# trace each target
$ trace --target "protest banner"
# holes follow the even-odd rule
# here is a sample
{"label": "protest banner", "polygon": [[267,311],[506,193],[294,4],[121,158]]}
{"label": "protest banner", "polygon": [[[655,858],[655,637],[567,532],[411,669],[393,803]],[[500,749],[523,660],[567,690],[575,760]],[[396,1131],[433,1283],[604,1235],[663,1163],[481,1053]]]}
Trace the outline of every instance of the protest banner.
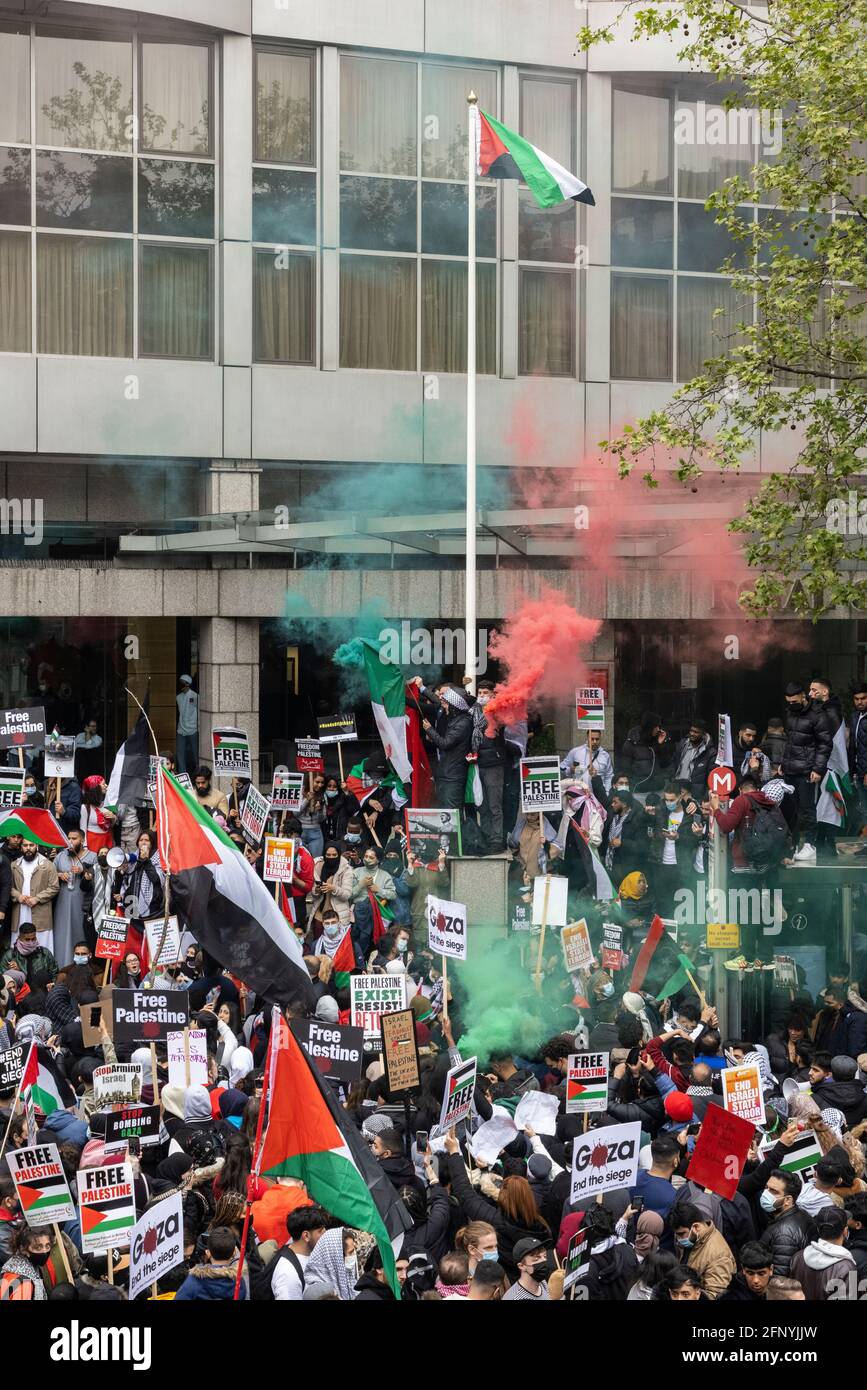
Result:
{"label": "protest banner", "polygon": [[737,949],[740,945],[740,926],[736,923],[720,924],[708,922],[706,926],[706,946],[710,949]]}
{"label": "protest banner", "polygon": [[559,758],[555,755],[520,759],[521,810],[525,813],[531,813],[562,809],[561,778]]}
{"label": "protest banner", "polygon": [[154,1285],[172,1269],[183,1262],[183,1199],[180,1192],[174,1192],[151,1205],[133,1227],[130,1240],[129,1299],[131,1303],[145,1289]]}
{"label": "protest banner", "polygon": [[251,761],[249,739],[246,731],[229,726],[221,728],[215,728],[212,735],[213,751],[213,768],[216,776],[224,778],[251,777]]}
{"label": "protest banner", "polygon": [[319,773],[324,772],[324,761],[319,740],[310,739],[295,739],[296,751],[296,770],[303,773]]}
{"label": "protest banner", "polygon": [[129,929],[129,923],[124,916],[106,914],[100,923],[94,954],[96,958],[109,961],[122,959],[125,953],[125,945]]}
{"label": "protest banner", "polygon": [[[161,918],[147,919],[144,924],[152,969],[161,969],[178,963],[184,959],[184,952],[181,945],[181,935],[177,917],[169,915],[168,919]],[[165,930],[165,938],[160,951],[160,944]]]}
{"label": "protest banner", "polygon": [[566,971],[571,974],[581,970],[588,969],[593,959],[593,953],[586,919],[582,918],[577,922],[564,926],[561,932],[561,940]]}
{"label": "protest banner", "polygon": [[716,1105],[707,1105],[700,1130],[686,1173],[687,1178],[729,1200],[734,1197],[755,1131],[755,1125]]}
{"label": "protest banner", "polygon": [[115,1063],[97,1067],[93,1074],[93,1084],[94,1100],[99,1109],[109,1105],[137,1103],[141,1101],[142,1071],[138,1063]]}
{"label": "protest banner", "polygon": [[573,1155],[570,1197],[572,1203],[610,1191],[634,1186],[637,1178],[641,1127],[639,1122],[609,1126],[576,1136],[573,1142]]}
{"label": "protest banner", "polygon": [[274,769],[271,797],[271,811],[287,811],[298,812],[303,799],[305,777],[303,773],[292,771],[282,765]]}
{"label": "protest banner", "polygon": [[105,1138],[108,1143],[127,1141],[131,1138],[139,1138],[143,1147],[160,1143],[160,1105],[143,1106],[143,1105],[121,1107],[106,1114]]}
{"label": "protest banner", "polygon": [[89,1254],[129,1246],[133,1227],[136,1219],[132,1169],[128,1162],[107,1164],[78,1171],[77,1177],[79,1216],[81,1228],[82,1253]]}
{"label": "protest banner", "polygon": [[601,687],[595,686],[586,686],[576,689],[576,721],[578,729],[584,731],[593,730],[604,731],[605,723],[604,700],[604,693]]}
{"label": "protest banner", "polygon": [[335,1078],[347,1089],[360,1078],[364,1045],[364,1030],[348,1025],[324,1024],[315,1019],[292,1020],[290,1026],[296,1039],[323,1075]]}
{"label": "protest banner", "polygon": [[332,743],[357,740],[356,719],[354,714],[345,715],[337,714],[317,719],[318,738],[320,743]]}
{"label": "protest banner", "polygon": [[502,1114],[495,1105],[493,1118],[481,1124],[468,1142],[469,1147],[474,1159],[489,1166],[495,1162],[502,1149],[515,1140],[519,1132],[517,1126],[509,1115]]}
{"label": "protest banner", "polygon": [[[815,1134],[811,1131],[806,1131],[799,1135],[786,1151],[784,1158],[777,1164],[781,1170],[796,1174],[803,1183],[811,1182],[816,1164],[824,1156]],[[766,1158],[777,1142],[776,1138],[768,1136],[759,1145],[759,1159]]]}
{"label": "protest banner", "polygon": [[467,910],[464,904],[441,899],[431,894],[427,894],[428,943],[431,951],[440,956],[463,960],[467,960]]}
{"label": "protest banner", "polygon": [[437,1133],[443,1134],[466,1118],[471,1109],[476,1078],[477,1059],[473,1057],[454,1066],[447,1074]]}
{"label": "protest banner", "polygon": [[0,1052],[0,1093],[8,1089],[17,1088],[23,1072],[25,1057],[26,1044],[17,1044],[12,1047]]}
{"label": "protest banner", "polygon": [[419,1063],[413,1013],[411,1009],[380,1014],[380,1023],[383,1054],[382,1058],[389,1092],[393,1095],[405,1093],[417,1088],[420,1084]]}
{"label": "protest banner", "polygon": [[208,1085],[207,1044],[206,1029],[187,1029],[167,1033],[168,1075],[169,1085],[186,1087],[195,1084]]}
{"label": "protest banner", "polygon": [[271,808],[271,803],[252,785],[248,788],[241,817],[241,828],[256,845],[261,841]]}
{"label": "protest banner", "polygon": [[266,882],[291,884],[294,872],[295,846],[295,838],[283,838],[272,836],[266,836],[264,842],[263,878]]}
{"label": "protest banner", "polygon": [[514,1119],[518,1129],[522,1130],[529,1125],[538,1135],[554,1136],[556,1132],[556,1122],[559,1109],[559,1098],[537,1090],[523,1092],[514,1113]]}
{"label": "protest banner", "polygon": [[352,1027],[363,1028],[365,1040],[371,1043],[373,1050],[379,1050],[381,1043],[379,1016],[383,1013],[407,1009],[407,987],[406,976],[382,974],[378,975],[352,974],[350,978],[351,1001],[350,1012]]}
{"label": "protest banner", "polygon": [[409,849],[425,864],[435,862],[441,849],[448,857],[460,856],[462,852],[460,813],[457,809],[408,807],[405,811],[405,824]]}
{"label": "protest banner", "polygon": [[30,708],[0,710],[0,748],[18,748],[29,747],[42,748],[45,742],[46,730],[44,707],[28,707]]}
{"label": "protest banner", "polygon": [[511,907],[510,932],[531,932],[535,930],[532,920],[532,903],[519,898]]}
{"label": "protest banner", "polygon": [[624,968],[626,958],[622,947],[623,929],[620,924],[611,922],[602,922],[603,937],[600,967],[605,970],[617,971]]}
{"label": "protest banner", "polygon": [[606,1110],[608,1103],[609,1052],[570,1054],[567,1069],[566,1114],[583,1114]]}
{"label": "protest banner", "polygon": [[76,1210],[56,1144],[46,1143],[38,1146],[9,1151],[6,1156],[9,1170],[25,1220],[29,1226],[41,1226],[52,1223],[62,1223],[76,1219]]}
{"label": "protest banner", "polygon": [[17,768],[3,766],[0,770],[0,809],[4,810],[22,807],[23,801],[23,789],[27,770],[23,767]]}
{"label": "protest banner", "polygon": [[589,1270],[589,1260],[588,1239],[587,1234],[579,1230],[570,1239],[565,1260],[564,1271],[563,1292],[568,1291],[576,1281],[587,1274]]}
{"label": "protest banner", "polygon": [[764,1124],[765,1112],[760,1074],[758,1064],[723,1069],[720,1073],[722,1083],[724,1104],[726,1111],[754,1124]]}
{"label": "protest banner", "polygon": [[44,776],[46,781],[58,779],[71,778],[75,776],[75,736],[60,734],[55,731],[46,735],[44,750]]}
{"label": "protest banner", "polygon": [[540,929],[534,974],[535,985],[537,992],[541,992],[541,974],[547,925],[565,926],[568,912],[567,903],[568,881],[564,876],[547,874],[533,878],[533,891],[532,920]]}
{"label": "protest banner", "polygon": [[773,957],[774,969],[773,980],[776,987],[792,991],[797,988],[798,982],[796,962],[792,956],[776,955]]}
{"label": "protest banner", "polygon": [[148,990],[114,989],[112,998],[113,1014],[113,1036],[116,1044],[133,1043],[151,1043],[166,1038],[168,1032],[187,1026],[189,1022],[189,997],[187,991],[174,990],[170,991]]}

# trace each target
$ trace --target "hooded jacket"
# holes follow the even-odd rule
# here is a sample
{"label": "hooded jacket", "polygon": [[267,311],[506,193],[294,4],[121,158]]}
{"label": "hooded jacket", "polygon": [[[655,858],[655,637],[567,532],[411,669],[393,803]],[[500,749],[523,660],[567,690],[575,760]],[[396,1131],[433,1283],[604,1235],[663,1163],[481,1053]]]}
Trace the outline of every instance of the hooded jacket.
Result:
{"label": "hooded jacket", "polygon": [[832,728],[828,716],[823,710],[809,704],[803,709],[798,711],[788,706],[785,717],[786,741],[782,761],[782,771],[785,778],[796,776],[809,776],[813,771],[823,775],[826,770],[832,744]]}
{"label": "hooded jacket", "polygon": [[401,1154],[387,1156],[378,1160],[380,1167],[389,1179],[396,1191],[405,1186],[413,1187],[424,1197],[426,1188],[416,1175],[414,1166],[410,1159]]}
{"label": "hooded jacket", "polygon": [[661,788],[665,779],[665,772],[674,759],[674,743],[668,738],[661,744],[654,740],[650,742],[650,730],[643,720],[641,725],[629,729],[617,763],[617,773],[628,775],[631,792],[647,793]]}
{"label": "hooded jacket", "polygon": [[838,1081],[828,1078],[812,1089],[812,1098],[821,1109],[836,1108],[844,1114],[848,1128],[853,1129],[867,1114],[867,1093],[862,1082],[856,1080],[846,1081]]}
{"label": "hooded jacket", "polygon": [[676,748],[672,768],[678,770],[675,775],[682,773],[683,780],[689,779],[692,795],[703,800],[706,796],[708,775],[715,762],[718,749],[706,732],[697,745],[691,743],[688,736],[679,742]]}
{"label": "hooded jacket", "polygon": [[822,1010],[817,1019],[814,1038],[816,1047],[830,1052],[832,1056],[843,1055],[856,1058],[867,1050],[867,1011],[851,1002],[851,993],[838,1012],[827,1009]]}
{"label": "hooded jacket", "polygon": [[440,732],[435,728],[424,731],[426,738],[436,747],[437,759],[434,769],[436,783],[464,781],[467,773],[466,756],[471,749],[473,726],[472,714],[452,706]]}
{"label": "hooded jacket", "polygon": [[600,1243],[609,1247],[602,1250],[598,1244],[590,1253],[588,1273],[582,1277],[582,1283],[586,1288],[588,1301],[625,1301],[638,1272],[639,1262],[632,1246],[621,1240],[608,1246],[608,1241]]}
{"label": "hooded jacket", "polygon": [[732,868],[744,870],[752,867],[746,855],[743,845],[743,835],[754,819],[758,808],[774,808],[776,803],[760,790],[740,792],[734,799],[726,811],[719,809],[714,812],[714,817],[721,831],[725,834],[735,831],[732,842]]}
{"label": "hooded jacket", "polygon": [[[238,1267],[237,1262],[216,1264],[208,1262],[194,1266],[175,1295],[175,1301],[229,1301],[233,1299],[234,1287]],[[249,1300],[248,1273],[245,1262],[239,1292],[239,1301]]]}
{"label": "hooded jacket", "polygon": [[797,1279],[801,1284],[807,1301],[825,1301],[829,1298],[828,1287],[832,1280],[846,1281],[850,1272],[855,1270],[855,1257],[845,1247],[819,1238],[796,1254],[791,1263],[791,1277]]}

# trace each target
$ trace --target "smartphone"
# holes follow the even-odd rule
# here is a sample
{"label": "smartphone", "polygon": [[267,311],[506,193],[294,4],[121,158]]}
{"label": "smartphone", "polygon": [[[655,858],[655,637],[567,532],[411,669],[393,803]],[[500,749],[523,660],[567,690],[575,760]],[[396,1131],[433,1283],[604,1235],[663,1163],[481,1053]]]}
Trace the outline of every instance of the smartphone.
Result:
{"label": "smartphone", "polygon": [[416,1131],[416,1143],[417,1151],[421,1154],[426,1152],[428,1148],[429,1131]]}
{"label": "smartphone", "polygon": [[128,1144],[128,1149],[131,1156],[140,1157],[141,1153],[141,1139],[137,1136],[129,1137]]}
{"label": "smartphone", "polygon": [[687,1134],[690,1136],[697,1136],[701,1128],[700,1124],[696,1123],[697,1124],[690,1124],[687,1128]]}
{"label": "smartphone", "polygon": [[630,1200],[630,1205],[636,1218],[643,1211],[644,1201],[643,1196],[635,1195]]}
{"label": "smartphone", "polygon": [[211,1005],[215,1003],[220,993],[220,987],[218,986],[209,991],[206,997],[206,1004]]}

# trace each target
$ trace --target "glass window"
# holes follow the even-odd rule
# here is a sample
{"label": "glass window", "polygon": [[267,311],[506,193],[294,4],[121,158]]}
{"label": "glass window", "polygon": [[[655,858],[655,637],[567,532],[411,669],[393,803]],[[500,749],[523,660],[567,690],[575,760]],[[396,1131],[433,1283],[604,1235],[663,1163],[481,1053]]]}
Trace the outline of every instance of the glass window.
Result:
{"label": "glass window", "polygon": [[[700,204],[678,203],[678,270],[718,272],[729,255],[734,257],[734,263],[739,269],[748,266],[751,243],[734,237],[726,227],[717,223],[715,211],[706,211]],[[751,209],[745,208],[743,212],[745,222],[752,221]]]}
{"label": "glass window", "polygon": [[36,151],[36,218],[38,226],[70,228],[81,230],[128,232],[133,231],[132,161],[121,156],[79,154],[62,151]]}
{"label": "glass window", "polygon": [[211,297],[210,272],[211,254],[209,248],[142,244],[141,252],[139,295],[140,305],[140,351],[142,355],[172,358],[207,359],[212,356],[210,303]]}
{"label": "glass window", "polygon": [[[705,361],[724,354],[745,340],[745,335],[737,331],[739,323],[752,324],[752,303],[736,291],[727,280],[684,277],[678,280],[678,380],[687,381],[701,373]],[[724,312],[716,315],[718,308]]]}
{"label": "glass window", "polygon": [[316,174],[298,171],[253,168],[253,237],[255,241],[271,241],[283,244],[313,245],[316,240]]}
{"label": "glass window", "polygon": [[143,42],[141,46],[141,148],[148,150],[207,155],[210,151],[210,47],[205,45]]}
{"label": "glass window", "polygon": [[8,148],[0,148],[0,223],[31,225],[30,190],[30,174],[31,154],[30,149]]}
{"label": "glass window", "polygon": [[129,41],[102,40],[36,34],[36,143],[95,150],[130,150],[132,146],[132,47]]}
{"label": "glass window", "polygon": [[653,200],[614,198],[611,204],[611,265],[653,268],[671,268],[673,264],[673,203]]}
{"label": "glass window", "polygon": [[340,219],[340,244],[348,248],[411,252],[417,250],[417,227],[416,222],[417,184],[413,181],[345,176],[340,179],[341,204]]}
{"label": "glass window", "polygon": [[416,370],[416,260],[387,257],[344,256],[340,260],[340,366],[346,367],[412,371]]}
{"label": "glass window", "polygon": [[[435,254],[467,256],[468,246],[467,185],[453,183],[422,183],[422,252]],[[476,187],[476,256],[494,259],[496,255],[496,188],[482,185]]]}
{"label": "glass window", "polygon": [[719,101],[696,102],[678,99],[674,115],[674,137],[677,155],[679,197],[705,199],[727,179],[736,175],[747,179],[755,162],[752,115],[750,110],[733,110],[726,112]]}
{"label": "glass window", "polygon": [[139,163],[138,208],[139,232],[150,235],[191,236],[212,238],[214,234],[214,165],[183,161],[140,159]]}
{"label": "glass window", "polygon": [[471,90],[475,91],[480,109],[495,115],[497,108],[497,91],[496,74],[493,70],[424,63],[422,70],[422,176],[428,178],[458,179],[466,180],[468,173],[468,130],[467,97]]}
{"label": "glass window", "polygon": [[257,362],[276,362],[294,364],[314,364],[315,259],[312,254],[257,251],[254,261],[255,332],[254,357]]}
{"label": "glass window", "polygon": [[371,58],[342,57],[341,62],[340,125],[340,161],[342,169],[370,173],[416,175],[417,71],[415,63]]}
{"label": "glass window", "polygon": [[256,53],[256,116],[255,159],[291,164],[312,164],[314,159],[313,146],[313,95],[314,63],[312,54],[282,53],[261,50]]}
{"label": "glass window", "polygon": [[570,171],[574,170],[575,103],[576,89],[573,81],[523,77],[521,81],[521,135]]}
{"label": "glass window", "polygon": [[[466,373],[467,365],[466,343],[467,327],[467,265],[463,262],[424,260],[422,264],[421,312],[422,316],[422,371]],[[492,265],[477,265],[476,286],[477,373],[496,374],[496,267]]]}
{"label": "glass window", "polygon": [[806,214],[798,211],[775,211],[759,212],[759,222],[763,229],[773,234],[773,240],[762,243],[759,253],[759,264],[764,267],[770,266],[775,256],[785,248],[794,256],[807,259],[814,259],[816,238],[828,225],[831,219],[825,215],[816,218],[816,230],[807,225],[797,225],[804,222]]}
{"label": "glass window", "polygon": [[132,264],[132,241],[115,238],[42,234],[37,237],[37,352],[91,356],[130,357],[133,349]]}
{"label": "glass window", "polygon": [[668,95],[636,92],[615,87],[613,94],[613,155],[612,188],[623,192],[664,193],[671,192],[671,140],[670,103]]}
{"label": "glass window", "polygon": [[519,373],[523,375],[540,374],[558,376],[574,376],[574,333],[575,291],[574,276],[571,271],[534,270],[523,268],[520,272],[519,297]]}
{"label": "glass window", "polygon": [[0,352],[31,352],[31,239],[29,233],[0,232]]}
{"label": "glass window", "polygon": [[637,276],[611,274],[611,379],[671,380],[671,277]]}
{"label": "glass window", "polygon": [[18,143],[30,140],[30,40],[28,32],[0,29],[0,140]]}
{"label": "glass window", "polygon": [[576,247],[576,205],[570,201],[550,208],[539,208],[529,190],[522,187],[519,191],[519,258],[523,260],[564,262],[574,264]]}

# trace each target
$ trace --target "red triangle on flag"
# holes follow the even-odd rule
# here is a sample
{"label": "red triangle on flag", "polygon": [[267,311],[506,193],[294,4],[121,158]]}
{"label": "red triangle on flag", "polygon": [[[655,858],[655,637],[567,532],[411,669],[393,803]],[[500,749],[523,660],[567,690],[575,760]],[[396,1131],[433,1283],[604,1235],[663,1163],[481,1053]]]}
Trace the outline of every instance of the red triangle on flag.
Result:
{"label": "red triangle on flag", "polygon": [[81,1204],[79,1210],[82,1232],[85,1236],[101,1225],[105,1218],[105,1213],[98,1208]]}
{"label": "red triangle on flag", "polygon": [[220,858],[195,812],[185,802],[178,787],[160,764],[157,771],[159,781],[157,799],[157,830],[160,846],[169,846],[169,868],[172,874],[197,867],[214,864]]}
{"label": "red triangle on flag", "polygon": [[29,1210],[44,1194],[42,1189],[26,1185],[18,1188],[18,1197],[22,1207],[25,1212]]}
{"label": "red triangle on flag", "polygon": [[590,712],[585,708],[579,705],[576,708],[576,716],[579,720],[588,716]]}

